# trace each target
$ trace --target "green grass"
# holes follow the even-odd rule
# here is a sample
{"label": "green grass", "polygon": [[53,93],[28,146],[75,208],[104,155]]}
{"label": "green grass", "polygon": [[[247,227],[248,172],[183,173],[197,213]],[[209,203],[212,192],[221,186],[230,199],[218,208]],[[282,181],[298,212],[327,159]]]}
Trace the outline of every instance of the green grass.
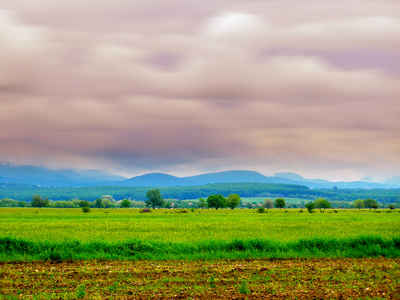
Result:
{"label": "green grass", "polygon": [[154,210],[150,213],[142,214],[136,209],[116,209],[112,210],[92,209],[91,213],[83,214],[80,209],[58,209],[2,208],[0,212],[0,261],[27,260],[103,259],[182,259],[249,258],[266,257],[281,258],[304,257],[400,257],[400,213],[380,214],[367,210],[339,210],[339,214],[328,210],[324,213],[317,212],[312,214],[296,210],[270,210],[265,214],[258,214],[253,210],[197,210],[183,214],[175,210]]}

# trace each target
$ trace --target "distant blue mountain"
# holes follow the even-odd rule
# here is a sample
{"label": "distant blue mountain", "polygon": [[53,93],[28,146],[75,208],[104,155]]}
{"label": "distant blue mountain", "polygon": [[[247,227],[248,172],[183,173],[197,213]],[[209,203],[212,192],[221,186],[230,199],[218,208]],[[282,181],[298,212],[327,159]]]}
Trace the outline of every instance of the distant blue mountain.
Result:
{"label": "distant blue mountain", "polygon": [[103,184],[106,182],[122,181],[125,177],[107,174],[99,170],[76,170],[72,169],[54,170],[36,166],[15,166],[8,164],[0,164],[0,183],[18,183],[35,185],[46,186],[85,186]]}
{"label": "distant blue mountain", "polygon": [[131,179],[126,180],[118,182],[115,182],[114,185],[129,186],[136,186],[140,187],[147,186],[182,186],[182,178],[179,178],[171,175],[160,173],[149,173],[144,175],[143,175],[131,178]]}
{"label": "distant blue mountain", "polygon": [[209,173],[194,176],[184,177],[176,177],[171,175],[159,173],[151,173],[135,177],[115,184],[119,185],[136,186],[158,186],[162,187],[167,186],[193,186],[206,184],[219,183],[249,182],[268,182],[267,177],[257,172],[251,171],[223,171],[225,172]]}
{"label": "distant blue mountain", "polygon": [[238,170],[231,170],[233,171],[228,171],[213,173],[208,173],[200,175],[185,177],[184,180],[191,185],[200,185],[213,183],[217,183],[248,182],[253,182],[262,183],[267,182],[269,178],[259,173],[254,171]]}
{"label": "distant blue mountain", "polygon": [[391,184],[387,183],[383,184],[359,181],[349,182],[335,182],[319,179],[307,179],[295,173],[286,172],[284,173],[278,173],[271,177],[265,176],[255,171],[241,170],[236,170],[204,174],[186,177],[178,177],[167,174],[159,173],[150,173],[128,179],[124,177],[105,173],[99,170],[77,170],[71,169],[53,170],[42,167],[32,166],[15,166],[8,164],[0,164],[0,184],[25,184],[43,186],[72,187],[77,186],[97,186],[101,185],[108,186],[166,187],[167,186],[193,186],[217,183],[273,183],[303,185],[312,188],[348,188],[352,189],[357,188],[367,189],[376,188],[399,188],[399,185]]}
{"label": "distant blue mountain", "polygon": [[272,177],[268,177],[254,171],[238,170],[234,170],[232,171],[228,171],[213,173],[208,173],[200,175],[185,177],[177,177],[166,174],[158,173],[152,173],[139,176],[119,182],[114,182],[113,185],[130,186],[147,186],[151,187],[180,186],[192,186],[217,183],[242,183],[246,182],[265,183],[275,183],[303,185],[313,188],[331,188],[335,187],[340,188],[366,188],[396,188],[395,185],[357,181],[351,182],[335,182],[319,179],[307,179],[295,173],[278,173]]}

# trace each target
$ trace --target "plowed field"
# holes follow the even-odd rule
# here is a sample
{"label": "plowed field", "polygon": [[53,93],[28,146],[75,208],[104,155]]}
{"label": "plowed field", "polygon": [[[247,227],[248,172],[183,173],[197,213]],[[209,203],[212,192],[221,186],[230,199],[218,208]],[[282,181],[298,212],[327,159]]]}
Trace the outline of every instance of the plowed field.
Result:
{"label": "plowed field", "polygon": [[400,299],[400,258],[372,258],[370,259],[338,259],[244,260],[186,261],[84,261],[0,263],[0,299],[119,299],[361,299]]}

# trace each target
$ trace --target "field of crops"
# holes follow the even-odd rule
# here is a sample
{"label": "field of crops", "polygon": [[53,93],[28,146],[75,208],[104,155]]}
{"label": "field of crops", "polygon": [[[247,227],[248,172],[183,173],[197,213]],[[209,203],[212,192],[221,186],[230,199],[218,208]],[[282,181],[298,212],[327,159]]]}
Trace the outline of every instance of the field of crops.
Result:
{"label": "field of crops", "polygon": [[399,211],[379,210],[328,210],[311,214],[306,211],[273,209],[261,214],[249,209],[221,210],[189,210],[185,211],[160,209],[147,214],[135,209],[92,209],[91,213],[84,213],[79,209],[59,209],[1,208],[0,213],[0,261],[9,261],[91,259],[154,259],[158,260],[177,259],[215,259],[280,258],[363,257],[400,257],[400,215]]}

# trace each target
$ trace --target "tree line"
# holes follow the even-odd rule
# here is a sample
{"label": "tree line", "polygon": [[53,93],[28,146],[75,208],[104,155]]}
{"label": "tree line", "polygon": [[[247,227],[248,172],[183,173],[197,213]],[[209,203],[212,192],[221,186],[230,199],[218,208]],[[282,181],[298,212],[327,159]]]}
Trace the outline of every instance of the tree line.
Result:
{"label": "tree line", "polygon": [[[0,207],[24,207],[28,206],[42,208],[42,207],[65,208],[82,208],[82,211],[89,212],[91,208],[142,208],[146,207],[153,208],[210,208],[214,209],[227,208],[233,209],[239,207],[258,208],[258,212],[265,212],[265,209],[280,208],[306,208],[311,213],[315,209],[324,209],[331,208],[336,205],[335,201],[331,202],[323,198],[319,198],[313,201],[309,201],[307,204],[302,200],[299,205],[287,204],[283,198],[277,198],[274,202],[270,199],[265,199],[263,203],[256,204],[252,203],[244,204],[239,194],[230,194],[226,197],[220,194],[214,194],[209,196],[205,199],[200,197],[198,201],[192,200],[180,201],[178,200],[164,199],[161,194],[160,189],[151,189],[146,192],[146,201],[137,201],[126,199],[120,200],[116,200],[110,195],[104,195],[91,202],[85,200],[75,199],[71,201],[52,201],[47,198],[37,194],[32,197],[31,202],[27,204],[25,201],[18,201],[6,198],[0,200]],[[378,202],[370,197],[364,200],[359,199],[351,203],[351,207],[345,207],[359,209],[364,208],[375,209],[379,208]],[[387,207],[393,210],[398,206],[391,204]]]}
{"label": "tree line", "polygon": [[[319,198],[323,198],[329,201],[343,201],[348,202],[363,199],[371,198],[382,203],[400,203],[400,189],[372,189],[368,190],[360,189],[311,189],[305,186],[297,185],[260,183],[221,183],[217,184],[209,184],[197,186],[169,187],[160,187],[159,189],[165,198],[181,200],[190,199],[197,199],[219,194],[226,197],[230,194],[237,194],[241,197],[263,197],[268,198],[272,197],[281,198],[289,197],[294,198],[300,198],[312,201]],[[15,200],[29,202],[34,194],[43,195],[54,201],[81,199],[87,201],[92,202],[104,195],[112,195],[117,199],[124,199],[140,201],[145,201],[147,192],[149,187],[104,186],[86,187],[41,187],[24,185],[4,184],[0,186],[0,198],[17,199]]]}

